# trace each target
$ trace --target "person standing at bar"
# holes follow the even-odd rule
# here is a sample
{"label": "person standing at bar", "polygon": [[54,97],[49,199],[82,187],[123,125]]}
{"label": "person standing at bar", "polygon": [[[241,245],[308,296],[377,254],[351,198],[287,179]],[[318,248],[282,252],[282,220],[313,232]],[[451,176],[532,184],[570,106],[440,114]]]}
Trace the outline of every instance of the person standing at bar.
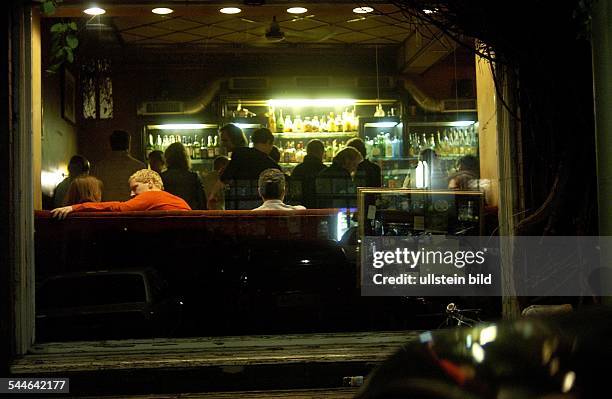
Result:
{"label": "person standing at bar", "polygon": [[[219,185],[223,186],[219,177],[225,168],[229,163],[229,158],[222,156],[217,156],[213,162],[213,170],[206,174],[203,178],[203,185],[206,197],[209,198],[214,189]],[[225,210],[225,191],[223,190],[218,191],[214,202],[209,200],[206,207],[210,210]]]}
{"label": "person standing at bar", "polygon": [[246,137],[240,128],[233,124],[227,124],[220,129],[221,143],[231,155],[230,162],[221,174],[220,181],[212,190],[207,199],[208,203],[214,204],[219,202],[220,192],[225,189],[225,185],[236,180],[251,180],[256,181],[262,171],[271,168],[277,169],[281,170],[280,166],[275,162],[268,155],[272,148],[274,137],[270,130],[264,128],[256,130],[252,136],[254,148],[247,147],[247,142]]}
{"label": "person standing at bar", "polygon": [[314,139],[307,143],[306,151],[307,153],[304,158],[303,162],[295,167],[291,175],[292,180],[301,182],[302,188],[302,203],[308,208],[316,208],[316,201],[315,180],[319,173],[327,168],[323,162],[323,158],[325,151],[324,144],[319,139]]}
{"label": "person standing at bar", "polygon": [[144,163],[132,157],[129,153],[131,137],[128,132],[120,130],[115,130],[110,136],[111,153],[104,159],[94,166],[91,173],[102,181],[104,187],[102,201],[120,201],[130,199],[130,192],[124,183],[137,171],[147,167]]}
{"label": "person standing at bar", "polygon": [[358,138],[353,138],[346,143],[347,147],[352,147],[359,151],[363,158],[363,161],[359,164],[356,172],[355,181],[358,186],[375,187],[382,187],[382,174],[380,166],[372,162],[366,158],[366,148],[362,139]]}
{"label": "person standing at bar", "polygon": [[195,210],[206,209],[203,186],[198,173],[190,170],[190,162],[185,149],[182,143],[177,142],[172,144],[166,149],[165,154],[167,165],[167,170],[161,174],[164,186],[166,191],[183,199]]}
{"label": "person standing at bar", "polygon": [[351,175],[356,172],[358,166],[363,160],[362,155],[354,147],[346,147],[334,156],[331,166],[321,171],[316,179],[316,184],[317,203],[319,207],[340,207],[340,208],[356,206],[356,188]]}
{"label": "person standing at bar", "polygon": [[148,156],[148,160],[150,169],[155,171],[160,174],[166,169],[166,161],[163,152],[159,150],[155,150],[150,152]]}
{"label": "person standing at bar", "polygon": [[268,128],[261,128],[252,133],[253,148],[246,147],[246,138],[243,146],[236,146],[234,138],[244,136],[241,129],[232,124],[224,126],[221,130],[221,141],[232,154],[230,162],[221,175],[221,180],[225,182],[237,179],[258,179],[261,171],[272,168],[281,170],[280,166],[268,156],[273,146],[274,137]]}

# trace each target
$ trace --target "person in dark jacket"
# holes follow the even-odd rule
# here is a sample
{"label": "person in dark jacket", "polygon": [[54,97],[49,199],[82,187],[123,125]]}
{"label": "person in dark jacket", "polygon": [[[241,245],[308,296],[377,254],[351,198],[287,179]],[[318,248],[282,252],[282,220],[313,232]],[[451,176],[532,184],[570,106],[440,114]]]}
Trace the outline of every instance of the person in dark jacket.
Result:
{"label": "person in dark jacket", "polygon": [[382,187],[382,175],[380,166],[372,162],[366,158],[366,148],[362,139],[358,138],[353,138],[347,142],[347,147],[352,147],[358,150],[364,159],[359,165],[356,172],[355,181],[358,186],[375,187]]}
{"label": "person in dark jacket", "polygon": [[267,169],[276,169],[281,170],[280,166],[268,156],[273,146],[274,137],[270,130],[263,128],[253,132],[252,137],[254,148],[247,147],[246,137],[240,128],[233,124],[227,124],[220,129],[221,143],[231,155],[231,160],[220,176],[220,181],[212,188],[208,198],[209,203],[220,202],[221,190],[226,190],[228,184],[230,188],[230,197],[234,197],[237,202],[241,202],[252,195],[251,191],[257,189],[257,180],[261,172]]}
{"label": "person in dark jacket", "polygon": [[281,155],[280,151],[278,147],[274,145],[271,150],[269,154],[270,158],[271,158],[277,163],[281,162],[280,161]]}
{"label": "person in dark jacket", "polygon": [[336,154],[334,158],[331,166],[321,171],[317,177],[315,185],[316,187],[317,203],[319,207],[352,207],[356,206],[356,188],[351,175],[356,172],[359,164],[363,161],[362,155],[354,147],[346,147]]}
{"label": "person in dark jacket", "polygon": [[327,168],[323,163],[323,156],[325,152],[324,144],[319,139],[313,139],[307,145],[306,150],[307,154],[302,163],[296,166],[291,174],[291,177],[294,182],[301,182],[302,202],[307,208],[316,208],[316,201],[315,180],[319,173]]}
{"label": "person in dark jacket", "polygon": [[166,149],[165,154],[167,165],[167,170],[161,174],[165,191],[175,195],[185,200],[192,209],[206,209],[206,205],[202,183],[198,173],[190,170],[190,162],[183,144],[177,142],[172,144]]}
{"label": "person in dark jacket", "polygon": [[225,182],[238,179],[250,179],[257,180],[261,172],[267,169],[277,169],[281,170],[280,166],[269,157],[269,153],[273,146],[274,135],[266,128],[259,129],[252,134],[252,139],[254,147],[250,148],[246,146],[246,138],[243,140],[239,139],[240,135],[244,136],[240,128],[232,124],[227,124],[221,130],[221,141],[231,155],[231,160],[221,175],[221,180]]}

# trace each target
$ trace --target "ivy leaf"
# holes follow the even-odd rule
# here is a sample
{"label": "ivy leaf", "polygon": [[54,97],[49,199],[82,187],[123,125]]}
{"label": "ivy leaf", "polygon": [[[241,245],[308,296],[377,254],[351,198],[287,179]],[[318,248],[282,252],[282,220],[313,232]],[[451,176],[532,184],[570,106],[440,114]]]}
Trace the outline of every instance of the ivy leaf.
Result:
{"label": "ivy leaf", "polygon": [[73,35],[69,34],[66,38],[66,43],[70,49],[76,49],[79,43],[78,38]]}
{"label": "ivy leaf", "polygon": [[57,53],[62,46],[59,41],[59,40],[56,41],[54,40],[51,47],[51,53],[53,54]]}
{"label": "ivy leaf", "polygon": [[41,4],[42,12],[46,15],[50,15],[54,13],[56,8],[56,7],[53,1],[47,0],[49,1],[45,1]]}
{"label": "ivy leaf", "polygon": [[74,21],[69,23],[69,28],[74,31],[77,31],[78,27],[77,29],[77,25]]}
{"label": "ivy leaf", "polygon": [[66,24],[62,23],[56,23],[52,25],[50,31],[53,33],[61,33],[66,31]]}
{"label": "ivy leaf", "polygon": [[74,60],[74,54],[71,48],[67,47],[65,47],[64,50],[66,53],[66,58],[68,62],[72,63]]}
{"label": "ivy leaf", "polygon": [[53,55],[54,59],[61,60],[64,55],[64,48],[59,48]]}
{"label": "ivy leaf", "polygon": [[60,63],[55,63],[47,68],[46,71],[48,73],[53,74],[57,73],[61,65]]}

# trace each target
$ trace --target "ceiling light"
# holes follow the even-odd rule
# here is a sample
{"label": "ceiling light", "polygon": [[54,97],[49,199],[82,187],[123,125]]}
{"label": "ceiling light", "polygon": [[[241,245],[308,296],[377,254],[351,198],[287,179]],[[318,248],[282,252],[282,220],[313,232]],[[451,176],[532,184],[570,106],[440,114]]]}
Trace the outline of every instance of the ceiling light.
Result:
{"label": "ceiling light", "polygon": [[217,125],[213,124],[190,124],[187,123],[183,124],[170,124],[152,125],[148,125],[146,129],[153,130],[189,130],[204,129],[217,128]]}
{"label": "ceiling light", "polygon": [[220,13],[227,14],[237,14],[241,12],[241,9],[236,7],[227,7],[219,10]]}
{"label": "ceiling light", "polygon": [[449,126],[460,127],[465,127],[473,125],[476,122],[469,120],[467,121],[453,121],[449,123]]}
{"label": "ceiling light", "polygon": [[174,10],[169,8],[161,7],[160,8],[156,8],[152,9],[152,13],[160,15],[164,15],[169,14],[174,12]]}
{"label": "ceiling light", "polygon": [[370,13],[374,11],[374,9],[370,7],[358,7],[351,10],[355,13],[359,14],[363,14]]}
{"label": "ceiling light", "polygon": [[306,8],[302,7],[292,7],[287,9],[287,12],[291,14],[302,14],[307,12],[308,11]]}
{"label": "ceiling light", "polygon": [[86,14],[94,16],[101,15],[106,13],[106,10],[103,9],[98,7],[94,7],[86,9],[83,12]]}
{"label": "ceiling light", "polygon": [[267,106],[278,107],[322,107],[345,106],[351,106],[357,103],[355,99],[338,98],[334,99],[271,99],[267,101]]}

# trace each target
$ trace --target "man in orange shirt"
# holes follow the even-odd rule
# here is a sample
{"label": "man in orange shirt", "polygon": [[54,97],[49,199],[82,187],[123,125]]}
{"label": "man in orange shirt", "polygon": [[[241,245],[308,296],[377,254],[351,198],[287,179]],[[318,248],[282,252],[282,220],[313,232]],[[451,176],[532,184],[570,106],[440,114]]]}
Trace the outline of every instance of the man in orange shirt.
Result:
{"label": "man in orange shirt", "polygon": [[163,190],[163,184],[160,176],[157,172],[146,169],[142,169],[133,174],[129,179],[129,184],[132,198],[124,202],[113,201],[107,202],[89,202],[53,209],[51,212],[55,218],[64,219],[70,212],[103,211],[119,212],[128,211],[165,210],[191,210],[188,204],[182,199]]}

